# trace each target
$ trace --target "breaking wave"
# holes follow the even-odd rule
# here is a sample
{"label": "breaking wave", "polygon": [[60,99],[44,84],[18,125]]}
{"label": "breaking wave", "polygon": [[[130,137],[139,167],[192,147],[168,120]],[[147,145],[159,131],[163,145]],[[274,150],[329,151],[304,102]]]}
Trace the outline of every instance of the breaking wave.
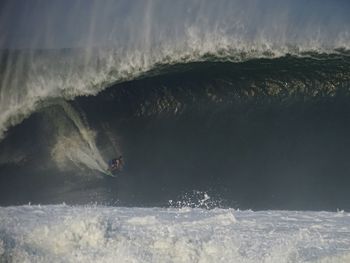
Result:
{"label": "breaking wave", "polygon": [[[246,73],[252,65],[252,70],[258,70],[271,65],[275,68],[265,68],[269,70],[277,70],[280,65],[286,71],[289,67],[310,70],[308,67],[314,68],[320,79],[314,81],[321,81],[327,76],[323,75],[336,71],[340,74],[346,75],[349,62],[349,53],[344,50],[330,50],[331,53],[303,52],[288,50],[280,53],[273,50],[249,50],[245,51],[223,48],[215,51],[203,49],[191,53],[181,52],[177,54],[168,51],[153,58],[141,53],[123,58],[119,52],[94,50],[85,51],[81,50],[39,51],[32,52],[20,51],[5,51],[1,52],[2,70],[1,97],[0,134],[2,138],[9,127],[19,123],[33,112],[54,103],[57,98],[71,100],[78,96],[95,95],[113,84],[150,76],[164,74],[168,70],[186,70],[194,65],[219,62],[230,64],[239,73]],[[347,80],[347,76],[339,76],[339,79]]]}
{"label": "breaking wave", "polygon": [[[3,115],[3,131],[28,117],[26,121],[12,128],[1,144],[0,162],[4,181],[26,174],[29,182],[34,175],[40,181],[53,176],[63,183],[73,181],[53,191],[55,181],[45,183],[49,197],[44,193],[46,201],[61,202],[71,195],[72,203],[93,200],[101,202],[137,205],[176,205],[182,200],[177,198],[183,193],[208,191],[223,206],[246,207],[279,207],[279,202],[292,208],[304,208],[315,209],[325,204],[322,200],[329,195],[320,190],[311,187],[316,179],[319,185],[346,185],[347,168],[342,161],[347,154],[347,118],[350,83],[350,56],[346,50],[338,50],[330,54],[308,53],[278,57],[265,56],[246,59],[235,57],[202,56],[198,59],[179,62],[159,63],[153,67],[137,70],[118,79],[111,73],[85,84],[78,82],[87,80],[82,77],[87,71],[91,77],[98,75],[85,69],[72,71],[62,63],[61,68],[69,75],[52,74],[48,77],[36,78],[43,75],[29,75],[25,87],[31,82],[32,88],[42,90],[43,98],[40,92],[31,92],[5,100]],[[123,191],[114,191],[115,182],[103,187],[99,181],[91,188],[92,192],[75,189],[75,185],[85,185],[101,176],[107,168],[107,160],[121,154],[126,155],[128,165]],[[296,199],[291,204],[289,196],[294,195],[299,179],[305,183],[305,200]],[[73,51],[56,51],[49,55],[45,52],[36,55],[55,61],[56,55],[58,60]],[[341,208],[347,207],[339,191],[326,208],[334,207],[339,202]],[[44,89],[51,84],[44,81],[57,78],[63,81],[55,88]],[[281,186],[274,189],[269,188],[268,181],[278,181]],[[308,196],[324,196],[314,205]],[[250,197],[242,190],[246,187],[256,190]],[[333,169],[338,169],[337,176],[329,177]],[[267,198],[256,201],[259,192]],[[96,71],[103,64],[96,61]],[[79,86],[70,83],[75,77]],[[34,81],[43,81],[40,85],[33,85]],[[28,200],[25,196],[18,196],[19,200]]]}

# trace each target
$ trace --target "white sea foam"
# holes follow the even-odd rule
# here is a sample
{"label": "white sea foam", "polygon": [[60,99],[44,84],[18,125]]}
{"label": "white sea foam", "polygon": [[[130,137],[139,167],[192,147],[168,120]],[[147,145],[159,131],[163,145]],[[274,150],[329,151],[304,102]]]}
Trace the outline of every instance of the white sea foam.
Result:
{"label": "white sea foam", "polygon": [[350,258],[350,215],[346,213],[316,212],[271,211],[254,212],[250,211],[237,211],[230,209],[216,209],[212,210],[194,209],[183,210],[175,208],[132,208],[110,207],[73,207],[62,205],[58,206],[25,206],[0,208],[0,262],[11,262],[270,262],[347,262]]}

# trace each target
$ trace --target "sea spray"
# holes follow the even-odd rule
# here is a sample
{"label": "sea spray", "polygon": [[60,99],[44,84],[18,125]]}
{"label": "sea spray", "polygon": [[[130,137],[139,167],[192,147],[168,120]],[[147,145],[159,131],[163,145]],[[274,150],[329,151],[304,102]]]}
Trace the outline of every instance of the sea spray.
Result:
{"label": "sea spray", "polygon": [[[96,170],[101,172],[105,172],[108,166],[105,161],[96,145],[96,134],[83,120],[77,111],[68,103],[64,101],[60,101],[57,105],[62,109],[61,114],[65,114],[64,118],[56,116],[58,115],[52,117],[52,121],[57,125],[56,143],[53,148],[51,153],[53,158],[61,169],[67,168],[67,160],[79,167],[84,166],[92,170]],[[56,115],[57,111],[55,111]]]}

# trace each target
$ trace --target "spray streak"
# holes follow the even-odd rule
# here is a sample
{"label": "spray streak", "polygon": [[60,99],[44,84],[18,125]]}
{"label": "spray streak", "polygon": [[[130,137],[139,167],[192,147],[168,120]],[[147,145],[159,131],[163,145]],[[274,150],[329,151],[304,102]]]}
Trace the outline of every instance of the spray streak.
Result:
{"label": "spray streak", "polygon": [[[92,170],[96,170],[104,173],[108,167],[96,145],[95,139],[96,135],[82,120],[78,113],[67,103],[62,100],[59,104],[68,118],[73,123],[74,127],[66,123],[55,123],[59,128],[57,138],[56,137],[57,142],[52,151],[52,156],[60,168],[66,168],[67,160],[72,162],[79,167],[82,165]],[[62,121],[62,119],[58,119],[58,122]]]}

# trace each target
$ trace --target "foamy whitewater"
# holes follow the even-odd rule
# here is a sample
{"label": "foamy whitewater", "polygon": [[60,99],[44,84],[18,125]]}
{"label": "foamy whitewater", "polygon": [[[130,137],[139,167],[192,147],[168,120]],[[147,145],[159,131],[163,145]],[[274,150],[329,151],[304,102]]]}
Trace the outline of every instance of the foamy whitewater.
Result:
{"label": "foamy whitewater", "polygon": [[260,262],[273,263],[296,262],[350,262],[350,214],[343,212],[334,213],[324,212],[263,211],[259,212],[224,209],[207,210],[195,208],[134,208],[87,206],[89,207],[73,207],[65,205],[56,206],[25,206],[0,208],[0,262],[204,262]]}

